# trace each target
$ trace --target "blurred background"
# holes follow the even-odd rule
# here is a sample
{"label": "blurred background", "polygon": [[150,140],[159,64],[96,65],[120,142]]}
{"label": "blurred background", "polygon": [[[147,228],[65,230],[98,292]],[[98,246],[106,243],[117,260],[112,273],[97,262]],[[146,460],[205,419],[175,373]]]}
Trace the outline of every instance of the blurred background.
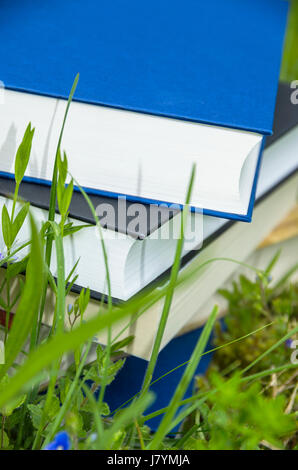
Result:
{"label": "blurred background", "polygon": [[298,80],[298,0],[290,0],[291,5],[290,14],[286,39],[285,50],[282,67],[281,75],[281,79],[287,81]]}

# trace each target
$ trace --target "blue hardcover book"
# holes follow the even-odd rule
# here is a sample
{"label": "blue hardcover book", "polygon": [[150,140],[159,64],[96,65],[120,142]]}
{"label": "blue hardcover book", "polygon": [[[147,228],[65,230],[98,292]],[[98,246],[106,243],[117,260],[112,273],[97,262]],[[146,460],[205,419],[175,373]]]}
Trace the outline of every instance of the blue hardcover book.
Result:
{"label": "blue hardcover book", "polygon": [[0,79],[5,87],[0,112],[0,175],[12,177],[14,152],[30,120],[36,128],[31,160],[26,175],[27,181],[50,184],[56,147],[68,95],[75,75],[79,72],[80,78],[65,130],[62,145],[68,155],[70,172],[90,193],[112,196],[125,195],[129,200],[179,206],[184,203],[193,162],[197,169],[191,199],[191,206],[208,214],[247,221],[251,220],[264,137],[271,133],[288,6],[284,0],[186,0],[153,0],[140,2],[136,0],[42,0],[1,0],[0,55]]}

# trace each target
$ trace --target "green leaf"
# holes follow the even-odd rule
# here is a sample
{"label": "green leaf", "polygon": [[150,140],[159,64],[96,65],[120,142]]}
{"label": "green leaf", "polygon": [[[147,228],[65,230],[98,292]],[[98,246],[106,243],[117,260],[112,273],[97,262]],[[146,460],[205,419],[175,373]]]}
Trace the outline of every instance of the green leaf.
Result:
{"label": "green leaf", "polygon": [[50,421],[53,421],[58,413],[60,409],[60,403],[59,399],[55,396],[53,396],[51,402],[51,406],[48,411],[48,413],[47,415]]}
{"label": "green leaf", "polygon": [[90,290],[88,287],[87,289],[83,288],[80,293],[79,298],[79,306],[81,317],[82,317],[88,305],[90,298]]}
{"label": "green leaf", "polygon": [[[100,413],[101,416],[109,416],[111,413],[111,411],[107,403],[105,402],[103,402],[101,406]],[[85,401],[84,399],[84,403],[82,407],[80,408],[86,412],[92,412],[93,408],[92,403],[91,404],[89,400]]]}
{"label": "green leaf", "polygon": [[64,160],[61,159],[61,154],[59,149],[58,154],[58,168],[59,172],[57,188],[57,198],[59,210],[61,215],[65,217],[67,214],[70,204],[73,192],[73,179],[65,188],[65,184],[67,175],[68,166],[67,157],[64,151]]}
{"label": "green leaf", "polygon": [[30,204],[29,202],[25,204],[20,210],[12,224],[12,232],[11,239],[12,237],[11,244],[13,243],[27,216],[29,211]]}
{"label": "green leaf", "polygon": [[24,175],[29,161],[31,150],[32,145],[32,141],[35,129],[31,127],[31,123],[29,123],[27,127],[22,141],[17,151],[15,162],[15,180],[18,186],[22,180]]}
{"label": "green leaf", "polygon": [[103,402],[101,406],[101,408],[100,412],[102,416],[109,416],[111,413],[110,409],[107,403]]}
{"label": "green leaf", "polygon": [[4,205],[2,211],[2,231],[4,242],[8,249],[10,249],[12,242],[11,243],[12,237],[12,231],[11,222],[6,205]]}
{"label": "green leaf", "polygon": [[286,400],[284,396],[280,395],[273,399],[262,396],[260,383],[255,383],[245,389],[242,386],[240,374],[239,372],[230,379],[226,380],[217,373],[211,374],[211,384],[217,391],[209,396],[209,400],[213,405],[208,415],[209,438],[204,447],[210,450],[251,450],[258,449],[260,442],[264,440],[275,446],[281,447],[283,445],[281,439],[287,436],[289,432],[294,432],[295,428],[294,415],[288,415],[284,412]]}
{"label": "green leaf", "polygon": [[[24,402],[26,398],[26,395],[22,395],[9,401],[1,408],[1,412],[4,416],[8,417],[12,414],[14,410],[21,406]],[[0,383],[0,394],[4,391],[7,386],[9,382],[9,378],[7,374],[5,374]]]}
{"label": "green leaf", "polygon": [[59,177],[57,185],[57,197],[58,207],[61,215],[63,215],[63,197],[65,188],[63,183]]}
{"label": "green leaf", "polygon": [[77,411],[73,409],[73,410],[67,412],[66,416],[65,417],[65,427],[68,432],[70,435],[74,435],[80,438],[87,436],[83,429],[84,422],[82,417]]}
{"label": "green leaf", "polygon": [[64,257],[63,240],[61,236],[60,228],[56,222],[49,222],[53,230],[54,234],[58,270],[57,271],[57,301],[56,305],[57,313],[57,323],[52,326],[60,331],[63,331],[64,327],[65,307],[65,274]]}
{"label": "green leaf", "polygon": [[69,390],[73,382],[70,378],[66,376],[67,377],[62,377],[60,380],[60,399],[63,405]]}
{"label": "green leaf", "polygon": [[63,233],[63,237],[71,235],[78,232],[79,231],[86,228],[94,227],[94,224],[86,224],[82,225],[72,226],[72,224],[66,224],[64,227]]}
{"label": "green leaf", "polygon": [[[81,225],[73,226],[73,223],[68,223],[64,225],[63,232],[63,237],[65,237],[73,234],[83,229],[91,227],[94,227],[94,224],[85,224]],[[53,233],[49,222],[45,222],[42,226],[41,231],[41,236],[44,237],[53,237]]]}
{"label": "green leaf", "polygon": [[276,264],[280,257],[281,253],[281,249],[279,250],[278,250],[271,260],[270,262],[266,268],[264,273],[267,277],[269,275],[273,268]]}
{"label": "green leaf", "polygon": [[132,334],[124,339],[117,342],[112,345],[111,349],[111,353],[114,353],[120,351],[125,347],[131,343],[133,341],[134,337]]}
{"label": "green leaf", "polygon": [[40,424],[43,411],[43,408],[44,402],[41,403],[37,405],[33,404],[26,405],[29,411],[31,420],[33,425],[35,429],[38,429]]}
{"label": "green leaf", "polygon": [[28,264],[26,274],[26,280],[22,296],[15,315],[11,330],[6,343],[6,364],[0,367],[0,380],[9,369],[20,352],[33,326],[35,317],[38,313],[42,286],[43,274],[43,265],[42,252],[40,240],[35,223],[31,215],[30,217],[31,231],[31,237],[32,241],[30,258]]}
{"label": "green leaf", "polygon": [[58,182],[58,204],[61,215],[66,216],[69,208],[73,193],[73,180],[71,180],[71,181],[65,188],[64,186],[61,194],[63,194],[59,197],[60,192],[59,188],[60,186]]}
{"label": "green leaf", "polygon": [[21,261],[15,262],[12,263],[7,266],[7,276],[10,280],[11,279],[17,276],[18,274],[23,273],[26,271],[27,266],[29,258],[29,255],[26,255]]}
{"label": "green leaf", "polygon": [[58,165],[59,177],[63,185],[64,185],[66,180],[68,168],[68,163],[66,154],[64,151],[64,158],[62,161],[61,155],[60,148],[58,151]]}

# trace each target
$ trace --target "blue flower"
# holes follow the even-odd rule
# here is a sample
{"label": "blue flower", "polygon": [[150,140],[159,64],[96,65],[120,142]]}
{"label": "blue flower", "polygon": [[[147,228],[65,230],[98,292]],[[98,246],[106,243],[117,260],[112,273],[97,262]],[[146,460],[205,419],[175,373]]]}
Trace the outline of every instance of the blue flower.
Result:
{"label": "blue flower", "polygon": [[292,343],[294,342],[290,339],[288,339],[285,341],[286,347],[291,348],[292,348]]}
{"label": "blue flower", "polygon": [[70,450],[70,439],[68,433],[64,431],[62,431],[56,435],[54,441],[53,441],[45,447],[45,450]]}
{"label": "blue flower", "polygon": [[69,314],[72,313],[73,307],[73,305],[72,304],[68,304],[67,309],[67,310]]}

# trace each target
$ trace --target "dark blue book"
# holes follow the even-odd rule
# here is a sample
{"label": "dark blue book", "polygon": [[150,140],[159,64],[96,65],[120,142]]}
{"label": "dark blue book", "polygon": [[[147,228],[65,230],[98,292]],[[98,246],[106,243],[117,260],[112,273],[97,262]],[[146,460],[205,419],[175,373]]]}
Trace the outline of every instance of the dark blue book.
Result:
{"label": "dark blue book", "polygon": [[80,72],[80,79],[65,131],[63,146],[68,153],[71,174],[91,193],[114,197],[125,195],[129,200],[179,206],[184,204],[192,164],[196,162],[197,168],[191,203],[194,210],[203,210],[205,214],[250,221],[253,207],[264,137],[271,133],[288,6],[284,0],[190,0],[183,2],[176,0],[127,1],[66,0],[20,1],[2,0],[1,5],[0,52],[0,79],[5,87],[5,98],[0,110],[0,171],[2,176],[12,177],[12,154],[30,120],[36,129],[32,160],[26,175],[28,181],[50,184],[56,145],[68,94],[76,73]]}

